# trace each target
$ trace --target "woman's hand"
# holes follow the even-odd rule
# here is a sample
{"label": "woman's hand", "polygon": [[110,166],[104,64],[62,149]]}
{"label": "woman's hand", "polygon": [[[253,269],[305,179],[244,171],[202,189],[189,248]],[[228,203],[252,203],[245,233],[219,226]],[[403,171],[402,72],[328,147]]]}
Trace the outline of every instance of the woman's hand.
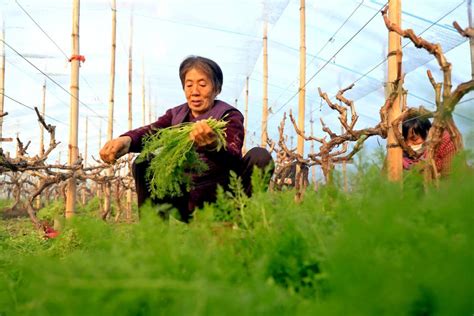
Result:
{"label": "woman's hand", "polygon": [[198,147],[203,147],[211,145],[215,143],[216,139],[216,135],[210,126],[203,120],[199,121],[198,121],[193,125],[193,129],[190,133],[190,137],[195,143]]}
{"label": "woman's hand", "polygon": [[119,158],[125,154],[129,152],[130,147],[132,139],[128,136],[122,136],[111,140],[106,143],[100,151],[100,156],[103,161],[107,163],[113,163]]}

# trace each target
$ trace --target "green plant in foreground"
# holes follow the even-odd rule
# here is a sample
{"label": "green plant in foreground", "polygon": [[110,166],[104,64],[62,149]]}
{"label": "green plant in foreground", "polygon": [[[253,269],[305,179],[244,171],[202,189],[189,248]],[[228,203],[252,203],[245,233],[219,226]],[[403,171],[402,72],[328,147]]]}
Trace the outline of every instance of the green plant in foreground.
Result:
{"label": "green plant in foreground", "polygon": [[[472,191],[474,184],[474,172],[471,168],[454,169],[449,178],[441,180],[439,186],[418,191],[418,181],[393,184],[382,177],[379,169],[369,165],[356,175],[357,183],[349,194],[334,186],[320,186],[318,191],[306,190],[304,201],[295,205],[292,191],[278,192],[264,191],[257,172],[254,177],[252,197],[245,201],[244,210],[248,228],[241,222],[234,191],[219,203],[207,204],[188,225],[174,220],[162,221],[151,204],[137,223],[112,223],[86,216],[77,216],[65,222],[64,228],[58,238],[45,240],[39,236],[28,218],[0,221],[0,315],[283,315],[395,315],[472,315],[474,284],[472,277],[474,232],[473,228]],[[238,225],[229,225],[220,221],[232,221]],[[233,213],[222,213],[221,206]]]}
{"label": "green plant in foreground", "polygon": [[234,171],[230,171],[230,178],[229,189],[227,192],[220,184],[217,189],[217,196],[214,211],[214,219],[221,221],[226,221],[235,222],[243,225],[246,229],[250,228],[246,218],[245,209],[249,199],[245,193],[241,180]]}
{"label": "green plant in foreground", "polygon": [[[207,165],[200,160],[199,156],[189,135],[193,128],[194,123],[183,123],[178,125],[163,129],[159,129],[156,133],[149,136],[144,140],[144,148],[139,157],[139,161],[150,160],[150,165],[147,170],[146,177],[150,184],[151,197],[160,199],[166,196],[174,197],[181,196],[183,187],[189,192],[192,183],[191,174],[198,174],[207,170]],[[222,148],[226,148],[225,131],[226,122],[222,120],[218,120],[210,118],[205,121],[214,132],[216,136],[216,141],[214,150],[218,151]]]}
{"label": "green plant in foreground", "polygon": [[65,204],[63,200],[56,200],[58,201],[54,201],[51,203],[46,205],[38,211],[37,215],[40,220],[52,221],[57,218],[63,215],[64,214]]}

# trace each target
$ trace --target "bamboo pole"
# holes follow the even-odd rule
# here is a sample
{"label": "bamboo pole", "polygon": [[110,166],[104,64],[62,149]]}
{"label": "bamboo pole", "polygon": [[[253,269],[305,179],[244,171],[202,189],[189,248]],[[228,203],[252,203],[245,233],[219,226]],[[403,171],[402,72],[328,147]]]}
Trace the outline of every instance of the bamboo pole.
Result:
{"label": "bamboo pole", "polygon": [[246,77],[245,94],[245,101],[244,120],[244,135],[243,150],[245,154],[247,150],[246,147],[247,138],[248,126],[248,107],[249,87],[249,76]]}
{"label": "bamboo pole", "polygon": [[128,129],[131,130],[133,125],[132,123],[133,119],[132,108],[132,72],[133,64],[132,53],[133,51],[132,47],[133,39],[133,15],[131,15],[130,20],[130,27],[129,48],[128,69]]}
{"label": "bamboo pole", "polygon": [[[78,158],[78,124],[79,108],[78,104],[79,98],[79,58],[71,58],[71,101],[70,124],[69,147],[69,165],[72,167]],[[80,0],[73,0],[73,19],[72,42],[72,56],[79,56],[79,24],[80,4]],[[65,218],[70,218],[75,214],[76,191],[76,182],[75,175],[68,180],[67,185],[66,207]]]}
{"label": "bamboo pole", "polygon": [[[5,88],[4,90],[5,80],[5,46],[4,42],[5,36],[5,25],[3,20],[2,25],[2,30],[0,33],[1,46],[0,47],[0,114],[4,113],[4,94]],[[0,116],[0,139],[4,138],[2,132],[3,128],[3,116]],[[2,141],[0,141],[0,148],[2,148]]]}
{"label": "bamboo pole", "polygon": [[[470,38],[469,40],[470,44],[471,66],[471,77],[474,81],[474,38]],[[473,27],[472,18],[472,0],[468,0],[467,3],[468,24],[468,27],[471,28]]]}
{"label": "bamboo pole", "polygon": [[158,102],[158,98],[155,94],[153,97],[152,114],[152,121],[156,121],[159,116],[160,111],[159,108]]}
{"label": "bamboo pole", "polygon": [[[305,32],[306,28],[305,19],[305,0],[300,0],[300,73],[299,92],[298,115],[298,127],[304,135],[305,117],[305,96],[306,74],[306,59]],[[297,146],[297,153],[303,157],[304,151],[304,138],[300,135],[298,135]]]}
{"label": "bamboo pole", "polygon": [[348,185],[347,168],[347,162],[344,160],[342,163],[343,182],[343,184],[344,192],[348,192]]}
{"label": "bamboo pole", "polygon": [[[392,129],[389,127],[387,141],[387,163],[388,179],[391,181],[400,181],[402,177],[402,150],[398,143],[395,135]],[[388,63],[388,81],[389,91],[393,93],[394,83],[399,77],[399,65],[401,62],[401,37],[395,32],[389,32]],[[401,27],[401,0],[389,0],[389,20]],[[392,127],[392,122],[401,114],[400,101],[400,96],[397,96],[389,110],[388,117],[388,125]]]}
{"label": "bamboo pole", "polygon": [[116,0],[112,0],[112,26],[111,53],[110,76],[109,99],[108,116],[108,120],[107,141],[112,140],[113,136],[113,128],[114,106],[114,102],[115,80],[115,71],[116,49]]}
{"label": "bamboo pole", "polygon": [[[386,67],[384,71],[384,84],[383,82],[384,94],[385,100],[386,100],[390,97],[391,89],[391,85],[389,84],[388,77],[388,67]],[[388,173],[386,169],[387,167],[387,160],[384,161],[383,172],[387,173],[387,177],[388,175]],[[383,56],[383,58],[386,58],[386,56]],[[387,159],[389,157],[385,158]]]}
{"label": "bamboo pole", "polygon": [[142,55],[142,126],[146,125],[146,119],[145,121],[146,113],[146,109],[145,111],[146,106],[146,102],[145,101],[146,97],[145,92],[145,69],[144,58]]}
{"label": "bamboo pole", "polygon": [[[87,168],[88,147],[88,116],[86,116],[85,129],[85,135],[84,154],[84,162],[83,166]],[[85,180],[83,185],[84,185],[82,192],[82,204],[85,205],[86,201],[86,192],[87,180]]]}
{"label": "bamboo pole", "polygon": [[102,121],[100,121],[99,124],[99,148],[102,148]]}
{"label": "bamboo pole", "polygon": [[[132,73],[133,61],[132,57],[133,47],[133,15],[131,15],[130,20],[130,33],[129,52],[128,75],[128,80],[129,84],[128,91],[128,111],[129,109],[128,124],[129,130],[131,130],[133,126],[132,125]],[[131,220],[132,190],[128,188],[127,192],[126,215],[126,219],[127,221]],[[128,160],[129,158],[129,174],[131,174],[131,161],[132,157],[129,153]]]}
{"label": "bamboo pole", "polygon": [[148,81],[148,123],[151,124],[152,122],[152,110],[151,93],[151,84],[149,79]]}
{"label": "bamboo pole", "polygon": [[[102,148],[102,120],[100,120],[99,125],[99,148]],[[100,200],[102,197],[102,191],[100,188],[103,186],[97,183],[95,184],[96,188],[96,195]],[[105,208],[105,204],[106,202],[104,200],[104,204],[101,208],[102,210],[104,206]],[[105,195],[105,190],[104,193]]]}
{"label": "bamboo pole", "polygon": [[84,167],[87,167],[88,148],[88,116],[86,116],[85,131],[85,136],[84,153]]}
{"label": "bamboo pole", "polygon": [[[297,152],[302,158],[304,154],[304,140],[303,136],[305,132],[305,96],[306,74],[306,41],[305,34],[306,36],[305,7],[305,0],[300,0],[300,74],[299,91],[298,114],[298,127],[301,132],[302,130],[302,135],[298,134],[297,137]],[[294,200],[298,203],[302,201],[304,189],[302,190],[297,190],[298,192]],[[301,179],[301,164],[298,163],[296,166],[296,179]]]}
{"label": "bamboo pole", "polygon": [[[41,209],[42,205],[41,197],[42,195],[43,194],[39,194],[35,199],[35,206],[37,210]],[[37,190],[40,186],[40,181],[38,180],[36,184],[36,188]]]}
{"label": "bamboo pole", "polygon": [[[114,106],[115,79],[116,50],[116,0],[112,0],[112,24],[111,53],[110,76],[109,105],[108,122],[107,137],[107,141],[112,140],[113,136],[113,128]],[[107,214],[110,212],[111,198],[111,187],[110,183],[106,183],[104,187],[104,195],[103,212]],[[106,174],[111,177],[113,173],[113,167],[107,169]]]}
{"label": "bamboo pole", "polygon": [[267,141],[268,133],[267,135],[268,112],[268,51],[267,24],[266,20],[264,24],[263,39],[263,104],[262,117],[261,140],[261,147],[265,148],[267,145]]}

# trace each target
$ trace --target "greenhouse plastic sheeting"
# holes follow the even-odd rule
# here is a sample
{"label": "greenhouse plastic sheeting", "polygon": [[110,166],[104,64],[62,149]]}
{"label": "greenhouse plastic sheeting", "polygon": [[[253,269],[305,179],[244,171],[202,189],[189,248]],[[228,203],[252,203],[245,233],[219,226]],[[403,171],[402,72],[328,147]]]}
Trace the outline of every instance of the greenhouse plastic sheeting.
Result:
{"label": "greenhouse plastic sheeting", "polygon": [[[245,101],[245,78],[249,76],[249,146],[259,145],[263,97],[263,63],[262,50],[264,21],[268,22],[268,94],[270,110],[268,133],[274,140],[278,135],[277,127],[285,111],[298,112],[300,25],[300,1],[278,0],[258,1],[254,0],[150,1],[117,1],[117,41],[114,137],[127,130],[128,110],[128,56],[130,39],[133,44],[133,127],[143,125],[142,104],[144,86],[146,109],[145,122],[149,122],[148,113],[150,107],[154,119],[165,112],[167,108],[185,102],[178,75],[178,64],[188,55],[202,55],[218,61],[224,72],[224,88],[219,98],[237,106],[243,113]],[[320,117],[335,131],[341,129],[336,114],[319,98],[318,86],[333,98],[339,89],[355,83],[354,88],[345,95],[354,100],[360,117],[357,128],[373,126],[378,122],[379,107],[384,103],[384,83],[386,79],[387,31],[379,11],[386,3],[379,1],[332,0],[328,1],[306,1],[306,51],[307,55],[306,88],[306,131],[310,130],[310,118],[314,119],[315,135],[322,136]],[[30,109],[41,104],[43,83],[47,85],[46,104],[47,122],[57,126],[57,136],[62,144],[56,155],[67,148],[69,131],[70,71],[68,59],[71,54],[72,1],[0,0],[6,43],[5,111],[10,113],[4,118],[3,137],[14,137],[18,133],[22,140],[32,140],[33,153],[38,145],[36,114]],[[97,157],[99,145],[105,143],[109,89],[111,37],[111,1],[82,0],[80,9],[80,52],[86,59],[80,69],[80,118],[79,145],[83,152],[85,117],[89,117],[89,153]],[[402,1],[402,27],[412,29],[427,40],[440,43],[448,59],[453,65],[453,86],[471,79],[469,42],[458,34],[452,26],[453,20],[467,28],[467,3],[463,1],[420,1]],[[425,51],[417,49],[407,40],[402,40],[405,80],[409,105],[434,108],[434,92],[425,72],[429,68],[439,82],[443,78],[435,59]],[[470,93],[456,109],[455,119],[463,133],[468,132],[474,118]],[[6,143],[2,146],[13,153],[15,143]],[[287,123],[288,137],[295,135]]]}

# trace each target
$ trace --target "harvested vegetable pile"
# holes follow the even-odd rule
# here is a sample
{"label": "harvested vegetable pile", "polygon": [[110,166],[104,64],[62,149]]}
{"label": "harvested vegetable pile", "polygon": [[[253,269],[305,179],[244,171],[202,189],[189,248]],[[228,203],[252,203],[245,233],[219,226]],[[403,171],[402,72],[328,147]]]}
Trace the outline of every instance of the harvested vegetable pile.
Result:
{"label": "harvested vegetable pile", "polygon": [[[144,148],[139,157],[139,161],[150,160],[150,165],[147,170],[146,177],[150,184],[151,197],[161,199],[166,196],[173,197],[181,196],[183,193],[183,189],[190,190],[192,183],[191,175],[201,173],[207,170],[207,165],[201,161],[190,136],[194,123],[183,123],[178,125],[158,130],[156,133],[147,137],[144,142]],[[205,121],[212,129],[216,135],[216,141],[214,150],[218,151],[226,147],[225,132],[226,121],[210,118]]]}

